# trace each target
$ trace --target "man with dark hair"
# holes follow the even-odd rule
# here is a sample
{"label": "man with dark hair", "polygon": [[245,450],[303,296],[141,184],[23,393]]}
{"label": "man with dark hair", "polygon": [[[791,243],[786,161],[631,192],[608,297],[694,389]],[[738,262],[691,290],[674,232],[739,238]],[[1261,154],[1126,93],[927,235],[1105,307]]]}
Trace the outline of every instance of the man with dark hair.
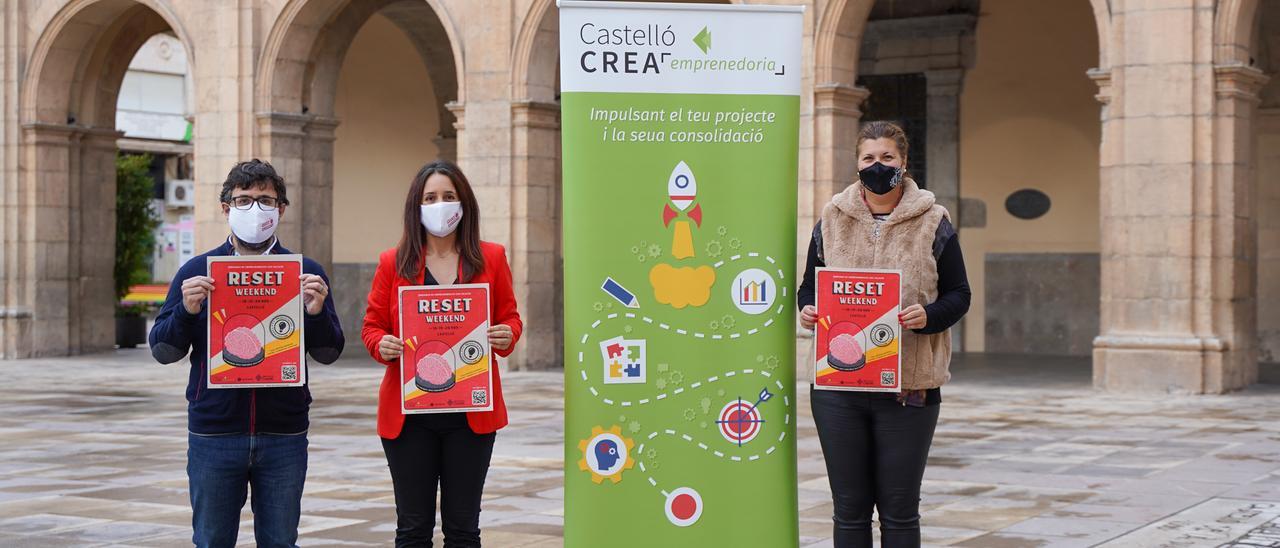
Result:
{"label": "man with dark hair", "polygon": [[[251,489],[256,545],[264,547],[295,547],[307,461],[308,410],[311,399],[308,387],[207,389],[206,383],[207,299],[216,281],[207,275],[208,256],[289,254],[274,235],[288,203],[284,181],[269,164],[256,159],[233,166],[223,185],[219,201],[232,233],[222,245],[185,263],[178,272],[149,336],[153,357],[161,363],[173,363],[190,354],[190,371],[187,389],[189,444],[187,469],[193,513],[193,543],[199,547],[230,547],[236,545],[240,512]],[[336,360],[344,348],[344,339],[324,271],[317,262],[304,258],[301,278],[305,313],[305,350],[312,360],[327,364]]]}

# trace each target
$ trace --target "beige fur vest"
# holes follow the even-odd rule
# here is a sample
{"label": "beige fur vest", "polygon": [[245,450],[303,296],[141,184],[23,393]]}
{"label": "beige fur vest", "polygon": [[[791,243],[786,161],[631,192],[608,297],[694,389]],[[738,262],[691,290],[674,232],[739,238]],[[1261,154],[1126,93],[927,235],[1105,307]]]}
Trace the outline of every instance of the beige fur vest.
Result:
{"label": "beige fur vest", "polygon": [[[903,309],[915,304],[926,305],[938,299],[937,265],[933,252],[934,239],[941,220],[950,216],[945,208],[937,204],[933,193],[920,189],[912,179],[905,179],[902,199],[876,235],[874,219],[862,197],[862,184],[855,183],[833,198],[822,212],[822,248],[825,265],[835,268],[858,268],[897,269],[903,271],[901,303]],[[902,372],[903,388],[909,390],[939,388],[950,379],[951,334],[949,329],[937,334],[923,335],[904,328],[902,339]]]}

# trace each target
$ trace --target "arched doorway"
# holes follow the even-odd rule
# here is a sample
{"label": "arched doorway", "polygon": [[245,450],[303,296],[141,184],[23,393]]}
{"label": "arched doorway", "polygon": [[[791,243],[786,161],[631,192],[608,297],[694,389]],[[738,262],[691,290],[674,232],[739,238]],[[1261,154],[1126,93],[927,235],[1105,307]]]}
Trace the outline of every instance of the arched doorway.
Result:
{"label": "arched doorway", "polygon": [[115,241],[115,158],[117,150],[116,109],[120,87],[132,57],[147,40],[158,33],[172,33],[191,52],[188,36],[163,4],[150,0],[86,0],[69,2],[51,19],[32,51],[19,99],[22,139],[11,219],[6,222],[4,253],[5,311],[3,322],[3,354],[7,359],[92,352],[113,347],[114,292],[112,275]]}
{"label": "arched doorway", "polygon": [[[1098,323],[1097,270],[1101,133],[1106,129],[1106,110],[1099,116],[1093,80],[1108,93],[1109,12],[1105,1],[1063,0],[1050,7],[997,0],[961,0],[916,4],[869,0],[846,0],[829,3],[819,16],[815,43],[813,163],[812,187],[801,186],[801,226],[812,226],[827,200],[856,179],[855,134],[862,119],[893,119],[913,130],[912,170],[925,173],[924,183],[950,211],[961,232],[975,302],[958,332],[957,349],[1089,355]],[[1092,304],[1053,321],[1022,321],[1038,314],[1031,301],[1058,297],[1026,284],[1014,291],[984,292],[987,253],[1007,260],[1028,259],[1056,273],[1057,263],[1092,263],[1092,277],[1074,281],[1072,287],[1093,283]],[[1025,221],[1006,212],[1006,197],[1027,187],[1050,195],[1059,208],[1054,215]],[[999,304],[1003,318],[1016,317],[1018,330],[988,320],[984,299],[1021,298]],[[1045,159],[1067,164],[1076,177],[1026,173]],[[1056,135],[1068,135],[1072,150],[1065,155],[1044,138]],[[1052,328],[1065,322],[1084,327],[1068,341]],[[1036,55],[1062,57],[1059,47],[1070,53],[1063,62],[1039,62]],[[1002,339],[995,349],[985,345],[992,330]],[[1062,29],[1060,36],[1036,32],[1043,28]],[[1033,278],[1015,270],[1012,277],[1024,282]],[[1039,241],[1028,232],[1027,224],[1035,224]],[[1028,23],[1027,18],[1047,18],[1053,21]]]}
{"label": "arched doorway", "polygon": [[1099,60],[1099,38],[1094,32],[1094,14],[1086,3],[1075,0],[1046,0],[1033,5],[1007,0],[982,0],[974,66],[966,73],[959,103],[959,207],[956,212],[974,299],[964,324],[964,349],[999,354],[1068,356],[1088,359],[1099,334],[1101,266],[1100,201],[1101,106],[1095,98],[1098,89],[1087,73]]}
{"label": "arched doorway", "polygon": [[404,192],[412,176],[424,163],[439,158],[458,160],[463,98],[462,57],[448,13],[435,0],[389,0],[355,1],[295,0],[286,6],[266,42],[258,86],[258,153],[272,162],[292,186],[290,221],[281,224],[281,239],[289,246],[325,264],[331,275],[338,314],[345,326],[360,326],[378,252],[396,244],[401,230],[399,214]]}
{"label": "arched doorway", "polygon": [[1270,77],[1259,91],[1259,100],[1253,125],[1257,137],[1253,148],[1256,201],[1250,214],[1257,225],[1257,282],[1258,358],[1261,363],[1260,377],[1265,382],[1280,383],[1280,214],[1280,145],[1280,0],[1261,0],[1257,9],[1256,27],[1252,32],[1251,58],[1254,66]]}
{"label": "arched doorway", "polygon": [[518,300],[527,316],[541,321],[528,323],[521,351],[513,362],[514,367],[522,369],[550,369],[560,363],[563,345],[563,290],[560,207],[561,171],[561,146],[559,92],[559,13],[552,0],[538,0],[532,6],[516,39],[512,77],[512,244],[511,248],[513,276]]}

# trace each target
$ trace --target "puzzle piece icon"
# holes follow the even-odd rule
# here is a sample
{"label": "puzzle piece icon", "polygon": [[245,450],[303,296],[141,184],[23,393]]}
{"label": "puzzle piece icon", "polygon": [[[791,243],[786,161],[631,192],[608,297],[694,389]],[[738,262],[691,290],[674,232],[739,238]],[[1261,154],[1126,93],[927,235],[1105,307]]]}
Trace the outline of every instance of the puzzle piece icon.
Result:
{"label": "puzzle piece icon", "polygon": [[606,347],[606,350],[610,358],[621,358],[626,356],[626,350],[624,346],[618,343],[614,343]]}
{"label": "puzzle piece icon", "polygon": [[639,378],[641,374],[641,369],[640,364],[636,363],[630,363],[624,368],[624,372],[627,377]]}

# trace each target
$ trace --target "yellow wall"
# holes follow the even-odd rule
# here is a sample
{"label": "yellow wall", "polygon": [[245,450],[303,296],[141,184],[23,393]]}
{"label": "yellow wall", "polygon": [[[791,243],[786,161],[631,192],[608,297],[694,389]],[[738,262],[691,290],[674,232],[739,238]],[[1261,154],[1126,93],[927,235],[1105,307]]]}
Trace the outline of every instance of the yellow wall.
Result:
{"label": "yellow wall", "polygon": [[[986,228],[962,228],[961,241],[974,297],[965,325],[965,349],[971,352],[984,350],[984,256],[988,253],[1017,252],[1099,252],[1099,189],[1100,105],[1094,98],[1098,88],[1085,74],[1098,63],[1097,31],[1089,3],[1078,0],[983,0],[976,32],[976,63],[966,74],[961,100],[960,127],[960,190],[962,197],[982,200],[986,205]],[[1053,204],[1047,215],[1034,220],[1021,220],[1007,213],[1003,204],[1010,193],[1023,188],[1036,188],[1048,194]]]}
{"label": "yellow wall", "polygon": [[339,80],[335,107],[340,123],[336,131],[334,165],[333,222],[333,262],[375,263],[378,252],[396,244],[401,231],[403,201],[412,178],[423,164],[437,157],[437,147],[434,142],[439,126],[436,102],[427,70],[412,44],[398,28],[382,15],[375,15],[357,34],[344,60]]}

